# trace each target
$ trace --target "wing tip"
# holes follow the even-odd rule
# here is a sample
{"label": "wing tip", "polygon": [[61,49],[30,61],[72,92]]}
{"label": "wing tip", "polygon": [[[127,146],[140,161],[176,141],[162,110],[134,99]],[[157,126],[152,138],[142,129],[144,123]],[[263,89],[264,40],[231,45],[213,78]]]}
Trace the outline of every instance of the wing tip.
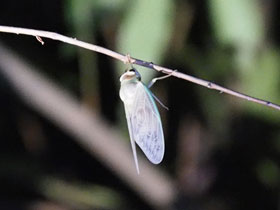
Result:
{"label": "wing tip", "polygon": [[156,165],[160,164],[161,163],[163,159],[163,155],[158,159],[152,159],[148,158],[150,162],[151,162]]}
{"label": "wing tip", "polygon": [[136,165],[136,170],[138,175],[140,175],[140,172],[139,167],[140,166]]}

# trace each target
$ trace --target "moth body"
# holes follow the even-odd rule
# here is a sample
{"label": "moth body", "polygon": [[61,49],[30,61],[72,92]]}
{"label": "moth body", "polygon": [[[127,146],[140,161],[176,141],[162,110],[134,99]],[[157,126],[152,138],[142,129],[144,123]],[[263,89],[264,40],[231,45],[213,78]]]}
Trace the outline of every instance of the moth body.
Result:
{"label": "moth body", "polygon": [[139,174],[139,169],[136,151],[135,141],[142,150],[146,156],[152,163],[157,164],[161,162],[163,158],[164,154],[164,139],[161,121],[160,116],[151,92],[149,90],[141,81],[141,77],[139,73],[135,69],[131,69],[123,74],[120,78],[121,85],[120,92],[120,97],[124,104],[130,138],[131,143],[135,162],[137,171]]}

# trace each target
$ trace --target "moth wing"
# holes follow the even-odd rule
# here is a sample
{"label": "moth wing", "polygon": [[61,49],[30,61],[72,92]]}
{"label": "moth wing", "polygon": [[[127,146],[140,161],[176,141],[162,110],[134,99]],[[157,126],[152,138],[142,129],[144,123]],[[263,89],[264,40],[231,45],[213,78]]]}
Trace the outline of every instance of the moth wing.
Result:
{"label": "moth wing", "polygon": [[164,146],[164,138],[161,120],[157,107],[150,91],[146,86],[139,82],[138,84],[134,102],[133,105],[133,110],[130,114],[130,119],[131,133],[133,138],[142,150],[148,159],[154,164],[158,164],[162,161],[164,154],[165,147]]}
{"label": "moth wing", "polygon": [[133,127],[132,125],[131,116],[132,118],[131,113],[131,111],[129,107],[130,106],[125,105],[125,110],[127,121],[129,133],[131,145],[133,153],[134,160],[136,168],[138,174],[140,173],[139,171],[139,167],[137,155],[135,143],[132,127]]}

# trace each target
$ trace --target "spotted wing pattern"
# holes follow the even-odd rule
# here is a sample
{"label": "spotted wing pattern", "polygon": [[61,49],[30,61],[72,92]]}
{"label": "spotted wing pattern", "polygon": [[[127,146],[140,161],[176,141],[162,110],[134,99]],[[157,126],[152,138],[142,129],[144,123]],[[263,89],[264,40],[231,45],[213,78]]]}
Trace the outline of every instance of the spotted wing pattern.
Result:
{"label": "spotted wing pattern", "polygon": [[134,111],[130,113],[130,124],[131,134],[133,138],[142,150],[147,157],[152,163],[157,164],[161,162],[163,158],[164,152],[164,139],[161,121],[160,116],[153,98],[148,88],[140,82],[136,85],[138,85],[132,110]]}

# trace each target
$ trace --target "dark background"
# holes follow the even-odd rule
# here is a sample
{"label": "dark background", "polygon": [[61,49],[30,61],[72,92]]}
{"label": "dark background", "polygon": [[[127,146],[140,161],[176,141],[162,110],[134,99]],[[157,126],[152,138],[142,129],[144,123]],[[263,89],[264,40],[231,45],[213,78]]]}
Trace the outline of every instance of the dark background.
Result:
{"label": "dark background", "polygon": [[[0,25],[12,26],[52,31],[114,50],[118,52],[149,61],[210,81],[252,96],[280,104],[280,40],[279,13],[280,5],[277,0],[233,0],[225,1],[221,0],[177,1],[168,0],[142,1],[96,1],[17,1],[11,0],[2,2],[0,9]],[[173,77],[157,82],[151,90],[170,108],[169,112],[159,106],[164,127],[166,150],[164,161],[156,168],[160,168],[174,181],[177,191],[176,198],[169,209],[279,209],[279,192],[280,112],[269,108],[216,92]],[[137,195],[136,190],[126,184],[105,165],[80,146],[67,132],[61,129],[26,103],[4,76],[0,74],[0,209],[154,209],[151,205]],[[121,131],[128,146],[127,132],[122,103],[118,96],[119,86],[119,77],[127,66],[109,57],[50,39],[44,39],[45,45],[41,45],[34,37],[1,33],[0,41],[10,48],[26,61],[36,67],[42,73],[76,97],[80,102],[96,112],[113,127]],[[159,75],[151,70],[140,68],[140,72],[146,82]],[[84,197],[94,198],[86,202]]]}

